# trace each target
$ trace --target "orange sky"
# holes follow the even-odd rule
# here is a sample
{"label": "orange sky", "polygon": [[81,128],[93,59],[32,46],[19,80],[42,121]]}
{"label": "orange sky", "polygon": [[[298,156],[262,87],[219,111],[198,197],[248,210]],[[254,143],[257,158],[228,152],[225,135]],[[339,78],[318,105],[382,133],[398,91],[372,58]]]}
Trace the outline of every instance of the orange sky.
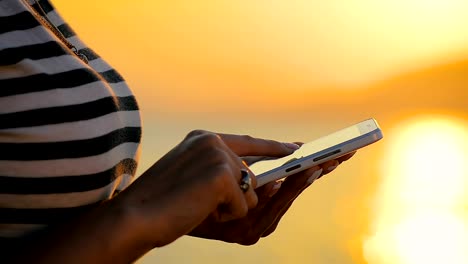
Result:
{"label": "orange sky", "polygon": [[58,0],[54,2],[82,37],[122,72],[141,99],[142,106],[148,110],[169,111],[189,111],[194,108],[201,111],[216,107],[226,107],[226,102],[232,99],[243,102],[248,108],[268,108],[273,103],[279,107],[290,107],[294,98],[337,88],[361,88],[369,86],[374,81],[393,77],[398,74],[459,60],[468,57],[468,16],[468,2],[460,0],[440,1],[435,0],[395,1],[378,2],[369,0],[337,1],[309,1],[305,0],[287,1],[193,1],[189,0],[169,1],[140,1],[138,5],[129,1],[82,1],[78,4],[69,1]]}

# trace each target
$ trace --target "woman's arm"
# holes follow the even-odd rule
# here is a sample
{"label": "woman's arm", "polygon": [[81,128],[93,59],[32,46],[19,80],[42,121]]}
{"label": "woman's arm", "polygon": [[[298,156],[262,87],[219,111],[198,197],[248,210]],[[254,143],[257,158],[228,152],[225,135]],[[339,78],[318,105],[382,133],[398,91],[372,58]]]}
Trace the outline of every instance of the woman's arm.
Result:
{"label": "woman's arm", "polygon": [[219,135],[202,131],[196,131],[189,134],[184,140],[150,168],[127,189],[111,200],[104,203],[69,223],[65,223],[51,231],[33,238],[21,247],[16,254],[11,254],[11,263],[128,263],[134,261],[153,248],[163,246],[192,231],[209,216],[216,221],[221,222],[244,217],[257,203],[257,197],[252,187],[245,194],[240,190],[239,183],[241,175],[240,170],[246,168],[239,155],[260,155],[279,156],[289,154],[294,150],[279,142],[256,139],[247,136]]}
{"label": "woman's arm", "polygon": [[[138,239],[140,231],[137,219],[132,217],[131,208],[126,208],[125,204],[121,202],[119,197],[105,202],[90,211],[68,223],[66,223],[45,232],[41,232],[33,237],[28,238],[26,242],[11,252],[6,252],[9,257],[7,263],[129,263],[135,260],[148,251],[148,246]],[[5,254],[1,254],[3,259]]]}

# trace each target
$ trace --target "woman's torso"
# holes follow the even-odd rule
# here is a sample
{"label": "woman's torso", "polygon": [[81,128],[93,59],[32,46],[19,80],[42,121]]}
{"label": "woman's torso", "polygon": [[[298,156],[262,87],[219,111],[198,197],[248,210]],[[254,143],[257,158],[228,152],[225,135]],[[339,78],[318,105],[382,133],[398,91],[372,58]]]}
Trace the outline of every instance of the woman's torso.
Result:
{"label": "woman's torso", "polygon": [[78,58],[33,11],[39,7],[36,2],[32,7],[22,0],[0,0],[0,244],[23,237],[33,232],[64,221],[110,197],[128,185],[135,173],[141,133],[139,110],[134,97],[121,76],[90,49],[83,44],[47,0],[38,1],[49,20],[74,47],[89,60],[87,64]]}

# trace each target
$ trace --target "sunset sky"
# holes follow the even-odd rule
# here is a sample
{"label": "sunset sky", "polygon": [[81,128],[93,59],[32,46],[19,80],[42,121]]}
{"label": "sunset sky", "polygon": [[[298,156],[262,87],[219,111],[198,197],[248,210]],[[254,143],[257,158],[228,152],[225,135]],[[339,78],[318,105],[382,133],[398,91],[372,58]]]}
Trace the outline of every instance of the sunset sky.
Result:
{"label": "sunset sky", "polygon": [[69,1],[58,0],[54,2],[81,36],[105,58],[118,68],[141,96],[141,102],[145,108],[162,111],[193,111],[193,97],[203,91],[202,105],[196,105],[200,111],[222,106],[230,98],[242,99],[253,108],[263,106],[271,101],[287,106],[291,105],[289,91],[300,92],[304,90],[320,93],[323,89],[360,89],[375,81],[393,77],[398,74],[456,60],[467,56],[468,36],[468,2],[461,0],[372,1],[368,0],[336,1],[313,1],[305,0],[283,1],[204,1],[181,0],[173,1],[141,1],[137,4],[130,1],[80,1],[79,6]]}
{"label": "sunset sky", "polygon": [[139,263],[219,263],[220,258],[225,263],[342,263],[396,264],[468,263],[468,194],[468,0],[406,0],[378,1],[372,0],[328,1],[294,0],[289,1],[241,0],[234,1],[206,0],[77,1],[51,0],[85,42],[121,72],[139,98],[144,124],[143,148],[140,172],[151,165],[192,129],[200,128],[231,133],[239,133],[288,141],[307,141],[370,117],[378,120],[385,134],[382,141],[363,150],[333,173],[313,185],[292,207],[274,235],[249,248],[184,237],[166,248],[152,251]]}

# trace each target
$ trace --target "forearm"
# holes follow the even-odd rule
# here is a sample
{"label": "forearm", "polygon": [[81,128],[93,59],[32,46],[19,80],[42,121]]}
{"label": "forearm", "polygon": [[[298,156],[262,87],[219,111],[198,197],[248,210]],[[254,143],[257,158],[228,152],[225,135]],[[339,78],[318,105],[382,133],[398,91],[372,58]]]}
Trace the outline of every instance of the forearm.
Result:
{"label": "forearm", "polygon": [[16,254],[11,256],[10,263],[46,263],[50,264],[57,263],[129,263],[134,261],[151,249],[151,245],[145,245],[144,240],[139,238],[142,233],[138,230],[139,226],[136,218],[132,216],[130,210],[114,199],[104,203],[98,207],[70,222],[62,225],[48,232],[34,237],[21,247]]}

